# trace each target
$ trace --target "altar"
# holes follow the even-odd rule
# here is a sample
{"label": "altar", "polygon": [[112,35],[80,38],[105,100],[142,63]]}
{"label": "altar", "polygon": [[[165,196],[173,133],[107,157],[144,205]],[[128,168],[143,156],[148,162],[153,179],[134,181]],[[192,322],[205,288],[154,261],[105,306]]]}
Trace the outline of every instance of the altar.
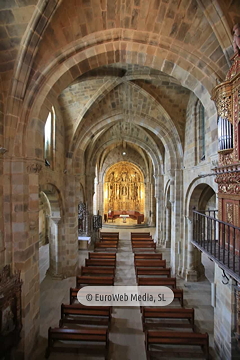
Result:
{"label": "altar", "polygon": [[129,215],[125,214],[120,214],[120,216],[118,217],[123,218],[123,223],[126,223],[126,219],[129,218]]}

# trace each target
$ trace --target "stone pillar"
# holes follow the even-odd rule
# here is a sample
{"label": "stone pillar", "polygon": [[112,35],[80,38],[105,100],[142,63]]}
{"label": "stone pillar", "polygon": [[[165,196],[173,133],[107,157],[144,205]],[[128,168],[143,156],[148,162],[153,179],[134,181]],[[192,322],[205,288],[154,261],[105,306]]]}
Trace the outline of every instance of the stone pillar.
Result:
{"label": "stone pillar", "polygon": [[166,208],[165,211],[165,225],[166,223],[165,230],[165,246],[166,248],[170,248],[171,246],[171,204],[169,203]]}
{"label": "stone pillar", "polygon": [[188,281],[198,281],[199,278],[205,274],[205,270],[201,259],[201,251],[192,245],[191,241],[193,238],[193,226],[192,219],[186,217],[185,219],[186,223],[185,229],[187,226],[187,266],[185,270],[183,267],[182,271],[183,275],[185,272],[185,280]]}
{"label": "stone pillar", "polygon": [[151,195],[151,184],[148,182],[146,182],[145,187],[145,207],[144,218],[144,222],[148,224],[149,226],[151,223],[151,218],[150,214],[152,201]]}
{"label": "stone pillar", "polygon": [[3,183],[4,177],[3,173],[4,155],[6,149],[2,148],[0,148],[0,270],[4,267],[5,263],[5,250],[4,231],[4,218],[3,199]]}
{"label": "stone pillar", "polygon": [[155,226],[156,224],[156,213],[154,203],[154,197],[153,188],[154,190],[153,184],[150,183],[150,209],[151,215],[149,221],[149,225],[151,226]]}
{"label": "stone pillar", "polygon": [[[65,199],[67,206],[66,211],[63,217],[65,229],[65,239],[64,243],[61,248],[65,258],[66,259],[63,270],[64,274],[64,277],[75,276],[77,271],[78,265],[78,202],[79,198],[77,196],[76,191],[79,187],[79,178],[73,175],[69,174],[65,179],[65,184],[66,190],[65,195]],[[62,222],[60,222],[60,227]]]}
{"label": "stone pillar", "polygon": [[98,198],[96,199],[98,199],[97,204],[97,210],[99,210],[99,214],[102,215],[103,220],[104,222],[104,195],[103,182],[101,181],[99,181],[97,187],[97,194]]}
{"label": "stone pillar", "polygon": [[218,354],[219,354],[221,359],[236,359],[239,357],[233,357],[234,348],[236,343],[234,333],[236,330],[235,323],[236,309],[234,289],[236,285],[236,281],[234,280],[227,274],[229,281],[223,275],[222,269],[215,263],[215,277],[214,281],[216,290],[216,305],[214,308],[214,345]]}
{"label": "stone pillar", "polygon": [[[29,359],[39,337],[39,302],[40,294],[39,271],[39,173],[43,165],[36,163],[26,164],[24,160],[19,159],[13,161],[9,160],[9,166],[5,168],[11,171],[11,176],[8,180],[10,186],[5,189],[7,193],[10,188],[10,201],[12,201],[12,212],[7,225],[8,237],[12,244],[12,268],[20,269],[23,283],[22,288],[22,312],[23,328],[21,334],[21,340],[17,350],[16,358],[20,360],[25,359]],[[9,232],[9,224],[12,228]]]}
{"label": "stone pillar", "polygon": [[187,233],[187,242],[188,240],[187,247],[187,265],[185,281],[197,281],[198,276],[197,275],[197,271],[195,270],[194,247],[191,242],[191,241],[193,238],[193,224],[190,218],[185,217],[185,219],[187,227],[188,232]]}
{"label": "stone pillar", "polygon": [[62,279],[63,277],[61,253],[60,248],[61,250],[61,238],[59,228],[60,218],[55,218],[51,217],[50,220],[50,234],[49,251],[49,255],[50,259],[48,272],[51,276],[52,277],[56,279]]}

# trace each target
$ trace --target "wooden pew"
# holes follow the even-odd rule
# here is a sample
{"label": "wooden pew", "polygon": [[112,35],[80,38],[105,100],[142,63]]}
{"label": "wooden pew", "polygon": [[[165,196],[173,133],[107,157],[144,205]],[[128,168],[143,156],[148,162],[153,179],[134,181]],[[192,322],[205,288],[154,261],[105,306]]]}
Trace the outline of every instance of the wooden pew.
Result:
{"label": "wooden pew", "polygon": [[141,236],[145,237],[146,236],[150,236],[150,232],[131,232],[131,238],[135,236],[140,236],[141,238]]}
{"label": "wooden pew", "polygon": [[104,267],[100,266],[99,267],[95,266],[82,266],[81,269],[81,275],[94,275],[107,276],[105,275],[115,276],[115,268],[108,267]]}
{"label": "wooden pew", "polygon": [[[168,346],[177,345],[178,348],[171,348],[172,352],[177,352],[179,355],[179,345],[199,346],[203,349],[206,359],[209,359],[209,338],[207,333],[203,334],[202,333],[186,332],[177,332],[173,331],[169,332],[156,330],[147,330],[145,333],[145,343],[146,347],[147,359],[150,359],[151,351],[151,345],[170,345]],[[161,351],[155,351],[151,352],[155,354],[158,352],[161,356]],[[161,349],[162,350],[162,346]]]}
{"label": "wooden pew", "polygon": [[166,268],[166,260],[154,260],[156,259],[150,260],[141,260],[135,259],[134,262],[135,268],[140,267],[146,267],[151,268],[155,267],[160,268]]}
{"label": "wooden pew", "polygon": [[102,241],[100,242],[96,242],[95,245],[95,250],[98,249],[102,249],[100,250],[106,249],[110,249],[117,250],[118,244],[118,242],[110,241]]}
{"label": "wooden pew", "polygon": [[103,266],[105,267],[107,266],[114,267],[115,269],[116,265],[116,260],[112,259],[85,259],[85,266]]}
{"label": "wooden pew", "polygon": [[147,276],[145,275],[152,276],[162,276],[171,277],[171,268],[160,268],[162,269],[154,268],[143,268],[137,267],[136,270],[136,277],[143,276]]}
{"label": "wooden pew", "polygon": [[[156,243],[149,243],[145,244],[141,243],[136,243],[132,244],[132,246],[133,250],[137,250],[142,249],[152,250],[156,251]],[[143,250],[145,251],[147,250]]]}
{"label": "wooden pew", "polygon": [[174,294],[174,299],[178,299],[180,303],[181,307],[183,307],[183,290],[181,289],[172,289],[172,290]]}
{"label": "wooden pew", "polygon": [[100,239],[104,237],[109,237],[107,238],[111,237],[116,238],[119,240],[119,232],[100,232]]}
{"label": "wooden pew", "polygon": [[63,326],[71,324],[98,325],[110,326],[111,314],[111,306],[85,306],[81,304],[75,304],[69,305],[61,304],[61,318],[59,322],[59,327],[63,327]]}
{"label": "wooden pew", "polygon": [[[51,352],[71,352],[77,349],[81,351],[81,353],[95,354],[99,356],[100,350],[105,359],[106,360],[108,359],[109,337],[109,333],[108,329],[104,328],[66,329],[67,328],[52,328],[50,327],[48,331],[48,346],[46,350],[45,357],[48,358]],[[56,341],[58,341],[58,345],[54,346]],[[60,341],[64,341],[64,344],[61,345]],[[72,343],[75,341],[79,342],[76,344]],[[78,344],[82,342],[81,346]],[[66,346],[69,341],[70,343]]]}
{"label": "wooden pew", "polygon": [[89,252],[88,256],[90,260],[91,259],[111,259],[116,260],[116,253],[112,253],[102,252],[104,253],[96,252]]}
{"label": "wooden pew", "polygon": [[151,236],[143,236],[145,237],[142,236],[140,237],[133,237],[131,238],[131,242],[136,241],[150,241],[150,240],[154,241]]}
{"label": "wooden pew", "polygon": [[70,300],[69,302],[71,306],[77,299],[78,301],[77,297],[78,291],[83,287],[79,287],[77,288],[70,288]]}
{"label": "wooden pew", "polygon": [[98,241],[103,242],[103,241],[116,242],[114,241],[119,242],[119,239],[116,237],[112,237],[104,236]]}
{"label": "wooden pew", "polygon": [[172,287],[174,290],[176,287],[176,278],[166,278],[162,277],[154,278],[146,278],[138,277],[137,280],[139,286],[165,286]]}
{"label": "wooden pew", "polygon": [[[183,290],[181,289],[171,289],[173,292],[174,296],[174,300],[176,300],[176,298],[179,302],[181,307],[183,307]],[[142,313],[142,308],[144,307],[140,306],[140,310]]]}
{"label": "wooden pew", "polygon": [[87,285],[92,286],[90,285],[101,286],[110,286],[114,285],[114,277],[112,276],[104,276],[100,277],[94,276],[85,276],[77,275],[76,278],[76,287],[80,287],[82,285]]}
{"label": "wooden pew", "polygon": [[153,259],[158,260],[156,259],[161,260],[162,260],[162,255],[161,253],[147,254],[140,254],[142,253],[138,254],[137,253],[135,254],[134,255],[134,260],[148,260]]}
{"label": "wooden pew", "polygon": [[[142,321],[144,330],[148,329],[152,329],[158,327],[176,327],[187,328],[191,327],[194,332],[194,308],[187,309],[183,308],[172,308],[162,307],[164,308],[159,307],[155,308],[151,307],[143,307],[142,312]],[[157,320],[159,321],[148,323],[148,320]],[[165,322],[167,318],[168,322]],[[160,320],[165,320],[164,322]]]}
{"label": "wooden pew", "polygon": [[137,240],[133,239],[135,240],[131,240],[131,243],[132,245],[137,244],[145,245],[148,244],[154,244],[154,241],[151,239],[143,239],[139,240],[139,239]]}

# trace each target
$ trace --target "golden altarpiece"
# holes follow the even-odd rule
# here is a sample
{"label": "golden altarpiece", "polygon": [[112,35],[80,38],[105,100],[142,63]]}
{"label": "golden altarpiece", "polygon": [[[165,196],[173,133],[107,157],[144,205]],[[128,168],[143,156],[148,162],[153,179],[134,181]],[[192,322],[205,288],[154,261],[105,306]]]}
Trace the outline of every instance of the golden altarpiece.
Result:
{"label": "golden altarpiece", "polygon": [[104,212],[109,214],[109,211],[136,211],[144,214],[145,195],[145,191],[144,178],[142,173],[140,169],[135,165],[131,163],[126,161],[122,161],[110,167],[107,172],[105,177],[104,188]]}
{"label": "golden altarpiece", "polygon": [[[219,151],[219,158],[218,167],[215,168],[216,176],[215,180],[218,185],[218,219],[240,228],[240,151],[240,49],[238,49],[232,59],[233,63],[228,73],[225,81],[218,85],[213,89],[212,98],[216,104],[218,115],[218,129]],[[236,336],[240,347],[240,283],[236,288],[236,300],[237,310],[236,323],[237,331]],[[232,238],[230,238],[230,242],[235,249],[239,249],[240,244],[232,244]],[[236,239],[235,242],[240,242],[240,239]]]}

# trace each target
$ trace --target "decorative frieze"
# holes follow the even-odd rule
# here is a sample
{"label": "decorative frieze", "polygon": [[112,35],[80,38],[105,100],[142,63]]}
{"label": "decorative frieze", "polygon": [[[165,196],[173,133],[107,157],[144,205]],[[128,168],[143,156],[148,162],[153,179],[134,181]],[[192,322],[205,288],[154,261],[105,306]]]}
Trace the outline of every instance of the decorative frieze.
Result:
{"label": "decorative frieze", "polygon": [[215,171],[217,175],[215,179],[215,181],[219,186],[219,193],[232,194],[236,194],[236,195],[240,194],[240,164],[238,165],[232,165],[224,167],[215,168]]}

